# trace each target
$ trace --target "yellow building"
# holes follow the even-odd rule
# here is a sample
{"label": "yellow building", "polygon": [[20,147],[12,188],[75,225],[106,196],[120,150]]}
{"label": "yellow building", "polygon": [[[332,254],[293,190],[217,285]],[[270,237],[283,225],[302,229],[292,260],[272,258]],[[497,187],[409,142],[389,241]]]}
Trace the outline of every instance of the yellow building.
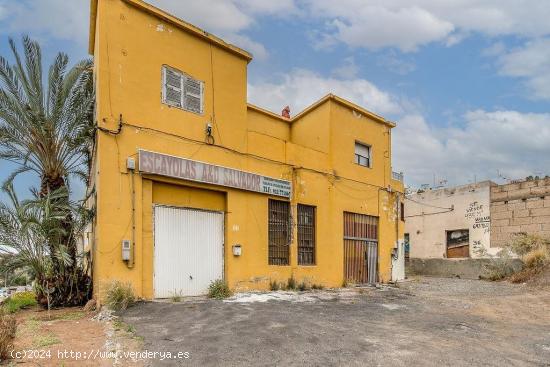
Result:
{"label": "yellow building", "polygon": [[90,52],[95,58],[96,114],[98,129],[91,174],[94,204],[97,213],[90,242],[96,295],[101,298],[102,283],[113,278],[131,282],[137,294],[147,299],[168,297],[174,293],[188,295],[204,294],[211,280],[224,278],[233,290],[268,289],[271,282],[286,282],[291,276],[298,282],[336,287],[344,283],[387,282],[400,271],[399,247],[402,241],[403,225],[400,216],[403,187],[402,178],[391,171],[391,130],[395,125],[381,117],[334,95],[328,95],[290,119],[247,103],[247,66],[252,57],[249,53],[140,0],[91,0]]}

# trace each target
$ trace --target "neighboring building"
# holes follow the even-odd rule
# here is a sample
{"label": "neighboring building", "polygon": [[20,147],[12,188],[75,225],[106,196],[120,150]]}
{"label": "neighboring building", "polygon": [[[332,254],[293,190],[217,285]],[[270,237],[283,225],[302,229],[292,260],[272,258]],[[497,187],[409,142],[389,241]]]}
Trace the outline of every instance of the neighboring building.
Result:
{"label": "neighboring building", "polygon": [[497,248],[501,247],[509,241],[517,233],[527,233],[540,235],[550,238],[550,178],[535,180],[529,180],[491,187],[491,247]]}
{"label": "neighboring building", "polygon": [[496,254],[499,249],[491,248],[490,219],[490,195],[492,182],[485,181],[479,183],[447,188],[434,189],[408,195],[405,202],[405,237],[409,239],[409,258],[481,258]]}
{"label": "neighboring building", "polygon": [[[409,249],[409,273],[436,275],[457,275],[469,277],[477,277],[483,274],[486,261],[498,255],[503,246],[510,242],[516,234],[535,234],[550,238],[550,178],[536,180],[528,180],[499,185],[489,181],[450,188],[435,189],[408,195],[406,201],[405,247]],[[435,259],[477,259],[485,261],[442,262]],[[515,261],[516,266],[522,265]]]}
{"label": "neighboring building", "polygon": [[96,114],[98,129],[91,175],[91,187],[96,213],[90,240],[95,293],[100,298],[103,283],[111,279],[130,281],[139,296],[147,299],[168,297],[174,294],[191,295],[204,294],[211,280],[224,278],[234,290],[268,289],[271,281],[285,282],[292,276],[298,281],[339,287],[345,280],[354,283],[385,282],[402,277],[402,244],[404,223],[399,219],[403,189],[402,176],[391,174],[391,130],[395,125],[381,117],[334,95],[327,96],[293,117],[283,117],[247,103],[247,66],[252,58],[250,54],[139,0],[92,0],[90,50],[95,62]]}

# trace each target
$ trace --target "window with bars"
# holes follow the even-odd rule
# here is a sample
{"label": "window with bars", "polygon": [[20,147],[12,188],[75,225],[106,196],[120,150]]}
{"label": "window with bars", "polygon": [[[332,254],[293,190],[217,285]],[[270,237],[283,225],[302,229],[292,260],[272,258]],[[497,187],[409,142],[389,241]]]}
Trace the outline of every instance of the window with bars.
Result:
{"label": "window with bars", "polygon": [[355,145],[355,163],[359,165],[367,167],[371,167],[371,147],[367,145],[356,142]]}
{"label": "window with bars", "polygon": [[162,69],[163,86],[162,101],[163,103],[195,113],[199,114],[203,114],[204,97],[204,82],[196,80],[189,76],[177,70],[164,65]]}
{"label": "window with bars", "polygon": [[289,265],[290,222],[290,206],[289,202],[269,199],[268,218],[268,238],[269,242],[268,251],[268,265]]}
{"label": "window with bars", "polygon": [[315,232],[316,224],[316,220],[315,216],[316,208],[313,206],[298,204],[297,213],[298,239],[298,265],[315,265],[315,252],[316,236]]}

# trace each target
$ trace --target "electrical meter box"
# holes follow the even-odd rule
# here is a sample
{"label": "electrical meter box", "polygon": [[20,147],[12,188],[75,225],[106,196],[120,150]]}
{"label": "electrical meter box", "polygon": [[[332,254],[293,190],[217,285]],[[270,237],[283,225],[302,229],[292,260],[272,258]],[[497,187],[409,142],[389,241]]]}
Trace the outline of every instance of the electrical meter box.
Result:
{"label": "electrical meter box", "polygon": [[122,240],[122,260],[125,261],[130,261],[131,253],[131,241],[129,240]]}

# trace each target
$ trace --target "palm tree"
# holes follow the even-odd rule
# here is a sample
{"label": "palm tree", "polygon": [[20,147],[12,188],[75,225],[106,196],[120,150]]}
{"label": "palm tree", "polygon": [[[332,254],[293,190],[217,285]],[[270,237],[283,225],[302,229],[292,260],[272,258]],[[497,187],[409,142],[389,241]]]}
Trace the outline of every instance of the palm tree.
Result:
{"label": "palm tree", "polygon": [[[77,305],[83,303],[90,295],[91,283],[85,271],[73,271],[64,277],[67,268],[80,270],[86,265],[81,258],[76,258],[77,264],[74,264],[65,244],[56,240],[52,246],[52,238],[73,238],[81,235],[91,219],[92,213],[79,203],[68,199],[68,192],[65,187],[41,196],[38,191],[33,192],[32,198],[23,201],[19,200],[11,183],[6,183],[2,189],[8,197],[8,201],[0,204],[0,255],[3,259],[0,263],[0,271],[11,272],[18,270],[31,274],[36,282],[36,287],[39,301],[55,306],[64,305]],[[65,218],[69,212],[73,219],[71,233],[65,233],[63,228],[59,227],[59,222]],[[55,263],[60,263],[61,271],[54,273]],[[49,252],[54,247],[54,253]]]}
{"label": "palm tree", "polygon": [[[59,53],[50,67],[47,76],[43,76],[41,50],[39,44],[25,36],[23,40],[23,56],[18,50],[14,41],[9,40],[14,62],[10,64],[6,58],[0,56],[0,158],[16,163],[18,167],[8,178],[6,182],[9,186],[17,175],[26,172],[34,172],[40,179],[40,189],[37,193],[38,197],[60,201],[65,203],[55,203],[61,208],[69,199],[69,195],[51,195],[62,190],[68,190],[71,176],[87,180],[94,134],[93,117],[94,98],[91,60],[82,60],[69,70],[67,54]],[[56,281],[71,283],[79,269],[76,268],[77,262],[76,242],[73,233],[74,219],[70,210],[66,210],[64,215],[55,219],[53,225],[59,230],[49,233],[46,243]],[[65,247],[69,262],[63,263],[58,256],[61,246]]]}
{"label": "palm tree", "polygon": [[47,87],[44,86],[40,45],[26,36],[23,37],[24,63],[13,39],[9,40],[15,62],[11,66],[5,57],[0,56],[0,159],[6,159],[19,165],[19,169],[15,170],[9,180],[23,172],[32,171],[39,175],[41,182],[41,194],[66,186],[71,175],[76,175],[85,179],[88,175],[86,163],[89,158],[90,143],[93,130],[92,116],[94,101],[92,86],[92,60],[82,60],[67,72],[68,58],[66,54],[59,53],[50,67],[47,77]]}

